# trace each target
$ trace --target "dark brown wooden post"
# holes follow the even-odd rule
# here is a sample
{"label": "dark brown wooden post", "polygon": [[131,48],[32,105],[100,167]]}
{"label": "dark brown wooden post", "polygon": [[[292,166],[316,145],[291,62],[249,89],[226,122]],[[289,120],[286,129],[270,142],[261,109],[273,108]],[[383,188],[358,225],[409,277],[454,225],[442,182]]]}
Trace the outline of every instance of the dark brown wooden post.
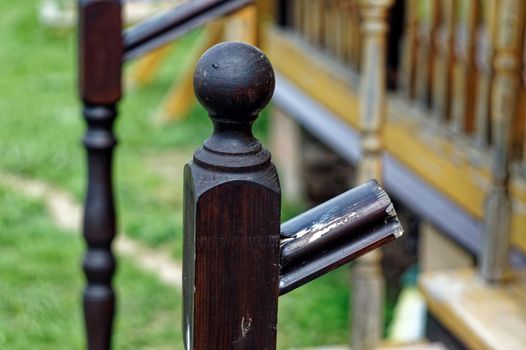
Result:
{"label": "dark brown wooden post", "polygon": [[194,78],[194,90],[199,101],[207,109],[214,125],[214,133],[195,154],[193,160],[185,167],[184,234],[184,315],[183,323],[186,349],[275,349],[279,274],[280,212],[280,189],[276,171],[270,160],[270,155],[252,135],[251,127],[259,112],[270,100],[274,89],[274,73],[270,62],[261,51],[245,43],[221,43],[208,50],[198,62]]}
{"label": "dark brown wooden post", "polygon": [[109,349],[111,345],[111,336],[115,305],[115,297],[112,285],[112,278],[115,268],[115,259],[111,250],[111,244],[115,234],[115,215],[112,186],[112,150],[116,142],[112,129],[113,123],[116,116],[116,104],[121,96],[121,64],[122,60],[121,17],[121,6],[119,0],[80,0],[79,5],[79,80],[80,96],[83,102],[83,114],[88,126],[84,139],[88,160],[88,179],[83,228],[84,234],[87,244],[87,251],[84,258],[83,266],[87,279],[87,285],[84,291],[84,308],[87,338],[87,348],[91,350]]}

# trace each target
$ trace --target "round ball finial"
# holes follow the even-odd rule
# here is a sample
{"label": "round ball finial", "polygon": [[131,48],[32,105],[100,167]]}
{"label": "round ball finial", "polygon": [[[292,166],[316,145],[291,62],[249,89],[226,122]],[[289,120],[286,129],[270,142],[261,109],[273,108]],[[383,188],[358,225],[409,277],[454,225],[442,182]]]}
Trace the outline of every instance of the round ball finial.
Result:
{"label": "round ball finial", "polygon": [[239,42],[225,42],[213,46],[204,53],[197,64],[194,76],[194,92],[200,103],[206,108],[213,120],[219,120],[232,123],[248,123],[257,118],[257,113],[267,105],[273,95],[275,84],[275,78],[272,66],[267,57],[258,49],[250,45]]}

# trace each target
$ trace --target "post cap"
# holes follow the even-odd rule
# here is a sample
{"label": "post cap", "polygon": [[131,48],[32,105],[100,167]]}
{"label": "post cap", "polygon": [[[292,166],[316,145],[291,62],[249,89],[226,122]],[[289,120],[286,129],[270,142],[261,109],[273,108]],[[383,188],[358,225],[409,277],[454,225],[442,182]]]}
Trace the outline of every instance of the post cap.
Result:
{"label": "post cap", "polygon": [[225,42],[213,46],[204,53],[197,64],[193,80],[195,94],[199,101],[209,113],[213,121],[219,121],[227,123],[249,123],[255,120],[259,111],[265,107],[271,99],[275,85],[275,78],[273,68],[267,57],[258,49],[250,45],[239,42]]}

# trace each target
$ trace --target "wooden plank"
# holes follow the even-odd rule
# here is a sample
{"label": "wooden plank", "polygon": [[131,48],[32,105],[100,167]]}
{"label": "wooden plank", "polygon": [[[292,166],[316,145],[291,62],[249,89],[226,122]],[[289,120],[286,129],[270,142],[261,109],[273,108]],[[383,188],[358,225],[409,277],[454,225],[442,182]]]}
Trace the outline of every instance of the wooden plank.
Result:
{"label": "wooden plank", "polygon": [[[427,183],[418,175],[413,172],[399,161],[388,154],[384,152],[383,171],[383,177],[388,190],[412,210],[423,218],[438,225],[447,234],[469,251],[474,254],[478,251],[480,239],[480,224],[470,215],[451,200]],[[278,75],[273,102],[274,106],[278,106],[285,111],[287,115],[299,123],[344,159],[351,164],[356,164],[362,157],[359,134],[335,114],[331,112],[283,77]],[[422,206],[421,203],[430,203],[426,206]],[[442,219],[448,217],[447,221]]]}
{"label": "wooden plank", "polygon": [[[392,118],[387,122],[385,133],[386,150],[405,164],[427,182],[465,209],[473,216],[481,219],[484,215],[484,205],[490,179],[486,171],[471,164],[467,161],[460,159],[452,152],[437,152],[429,143],[425,135],[421,133],[421,127],[417,124],[407,120],[399,119],[393,120]],[[434,136],[438,138],[439,134]]]}
{"label": "wooden plank", "polygon": [[419,285],[427,302],[430,312],[461,341],[469,348],[483,350],[522,350],[526,341],[526,311],[524,307],[526,300],[526,274],[512,276],[505,285],[497,287],[487,285],[481,280],[473,269],[430,273],[422,275]]}
{"label": "wooden plank", "polygon": [[351,85],[350,81],[336,71],[329,71],[327,62],[297,39],[277,29],[269,27],[264,47],[275,68],[288,79],[324,105],[330,110],[339,115],[356,129],[359,124],[358,103],[358,96],[356,91]]}

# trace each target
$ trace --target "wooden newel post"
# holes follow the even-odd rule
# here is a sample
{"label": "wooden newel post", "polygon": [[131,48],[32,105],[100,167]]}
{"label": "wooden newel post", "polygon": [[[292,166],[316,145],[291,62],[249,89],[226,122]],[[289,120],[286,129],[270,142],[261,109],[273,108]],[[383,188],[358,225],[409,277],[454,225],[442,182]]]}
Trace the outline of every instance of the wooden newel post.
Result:
{"label": "wooden newel post", "polygon": [[214,133],[195,154],[192,161],[185,167],[184,210],[183,332],[186,349],[270,349],[276,349],[277,302],[279,297],[338,267],[399,237],[403,232],[389,197],[376,181],[370,181],[347,192],[280,225],[280,187],[275,167],[270,161],[270,155],[252,135],[251,127],[259,112],[269,101],[274,89],[274,74],[271,64],[262,52],[252,46],[241,43],[221,43],[209,49],[198,62],[194,78],[194,88],[197,98],[207,110],[214,125]]}
{"label": "wooden newel post", "polygon": [[207,110],[214,125],[214,133],[194,155],[193,160],[185,167],[184,218],[184,316],[183,323],[186,349],[275,349],[276,340],[277,304],[279,290],[280,200],[280,187],[275,167],[270,161],[270,155],[252,135],[252,124],[260,111],[271,99],[275,82],[273,69],[269,61],[261,51],[245,43],[221,43],[208,50],[198,62],[194,78],[194,90],[199,101]]}

